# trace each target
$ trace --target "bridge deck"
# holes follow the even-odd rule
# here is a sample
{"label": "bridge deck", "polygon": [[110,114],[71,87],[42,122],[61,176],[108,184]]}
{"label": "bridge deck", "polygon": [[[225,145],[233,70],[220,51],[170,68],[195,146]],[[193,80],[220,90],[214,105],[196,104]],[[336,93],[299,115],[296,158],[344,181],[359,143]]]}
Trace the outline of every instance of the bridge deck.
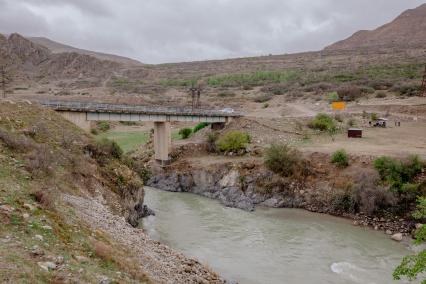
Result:
{"label": "bridge deck", "polygon": [[102,103],[82,102],[60,101],[38,101],[41,105],[60,111],[99,113],[111,113],[134,114],[156,115],[185,116],[217,117],[241,117],[242,114],[229,109],[219,110],[195,109],[184,107],[172,107],[150,106],[127,105],[123,104],[110,104]]}

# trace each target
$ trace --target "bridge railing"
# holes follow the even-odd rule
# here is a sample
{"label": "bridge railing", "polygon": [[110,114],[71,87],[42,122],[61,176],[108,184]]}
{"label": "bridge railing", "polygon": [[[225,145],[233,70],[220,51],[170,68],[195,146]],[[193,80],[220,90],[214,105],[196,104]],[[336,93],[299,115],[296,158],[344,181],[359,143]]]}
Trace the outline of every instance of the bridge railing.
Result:
{"label": "bridge railing", "polygon": [[220,110],[202,109],[193,109],[189,107],[170,107],[152,106],[148,106],[117,104],[98,103],[88,102],[62,101],[52,101],[38,101],[41,105],[58,110],[102,112],[119,112],[153,114],[178,115],[188,115],[211,116],[220,116],[235,117],[242,116],[242,114],[233,110],[228,108]]}

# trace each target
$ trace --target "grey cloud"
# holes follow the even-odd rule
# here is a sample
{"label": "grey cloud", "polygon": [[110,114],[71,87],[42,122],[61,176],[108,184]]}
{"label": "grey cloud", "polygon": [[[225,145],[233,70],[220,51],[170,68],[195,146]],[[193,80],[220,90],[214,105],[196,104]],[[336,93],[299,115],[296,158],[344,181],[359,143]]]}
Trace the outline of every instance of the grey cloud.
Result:
{"label": "grey cloud", "polygon": [[[0,30],[8,32],[15,31],[27,34],[45,36],[55,40],[83,48],[119,54],[135,58],[148,63],[170,62],[221,58],[297,52],[311,50],[318,50],[333,42],[347,37],[359,29],[371,29],[391,20],[404,10],[423,4],[421,0],[404,1],[396,0],[349,0],[345,1],[331,0],[314,1],[310,0],[266,0],[258,1],[236,0],[128,0],[124,1],[108,0],[24,0],[20,1],[0,0]],[[17,17],[19,11],[25,13],[26,17]]]}

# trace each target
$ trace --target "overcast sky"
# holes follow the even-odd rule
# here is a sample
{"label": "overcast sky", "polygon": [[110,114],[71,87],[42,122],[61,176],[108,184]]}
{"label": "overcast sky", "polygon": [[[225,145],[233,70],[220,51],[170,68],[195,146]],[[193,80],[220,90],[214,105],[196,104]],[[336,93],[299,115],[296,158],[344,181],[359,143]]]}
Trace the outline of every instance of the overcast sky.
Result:
{"label": "overcast sky", "polygon": [[25,35],[42,36],[80,48],[117,54],[134,58],[146,63],[156,63],[239,57],[258,55],[290,53],[320,49],[361,29],[373,29],[393,19],[406,9],[415,8],[426,0],[406,0],[127,0],[123,1],[111,0],[0,0],[0,32],[6,33],[17,32]]}

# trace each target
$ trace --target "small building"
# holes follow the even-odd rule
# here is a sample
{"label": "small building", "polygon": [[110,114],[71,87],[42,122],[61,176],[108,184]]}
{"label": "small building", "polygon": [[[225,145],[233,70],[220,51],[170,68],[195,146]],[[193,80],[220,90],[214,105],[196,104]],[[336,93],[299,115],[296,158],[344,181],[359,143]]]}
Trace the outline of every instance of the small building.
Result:
{"label": "small building", "polygon": [[348,131],[348,138],[362,138],[362,129],[358,128],[349,128]]}

